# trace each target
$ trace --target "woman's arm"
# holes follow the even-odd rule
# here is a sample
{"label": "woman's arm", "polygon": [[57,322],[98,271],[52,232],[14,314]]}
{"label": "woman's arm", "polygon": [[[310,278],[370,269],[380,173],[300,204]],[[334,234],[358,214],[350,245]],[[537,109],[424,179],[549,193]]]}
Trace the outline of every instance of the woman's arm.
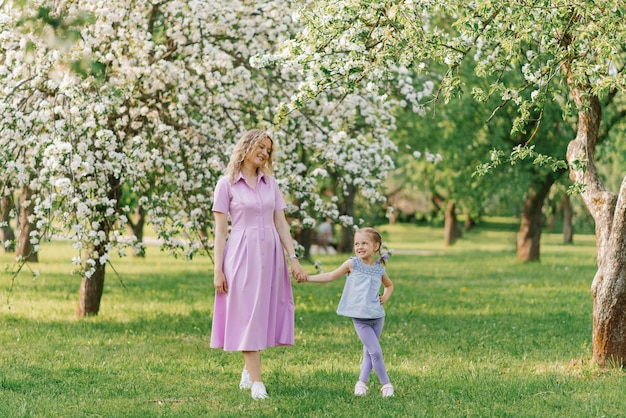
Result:
{"label": "woman's arm", "polygon": [[296,256],[295,255],[295,251],[289,225],[287,221],[283,210],[274,211],[274,222],[281,242],[290,259],[291,270],[297,280],[300,280],[307,275]]}
{"label": "woman's arm", "polygon": [[348,259],[338,268],[330,272],[322,273],[314,275],[309,276],[303,281],[318,282],[318,283],[325,282],[329,282],[337,279],[351,272],[352,268],[352,260]]}
{"label": "woman's arm", "polygon": [[223,258],[225,245],[228,234],[228,223],[227,214],[220,212],[214,212],[215,224],[214,253],[214,287],[218,293],[223,293],[227,292],[228,288],[227,282],[222,269]]}
{"label": "woman's arm", "polygon": [[380,301],[382,305],[383,304],[389,299],[393,292],[394,288],[393,284],[389,277],[388,276],[386,272],[382,277],[382,283],[384,287],[384,289],[383,293],[380,297]]}

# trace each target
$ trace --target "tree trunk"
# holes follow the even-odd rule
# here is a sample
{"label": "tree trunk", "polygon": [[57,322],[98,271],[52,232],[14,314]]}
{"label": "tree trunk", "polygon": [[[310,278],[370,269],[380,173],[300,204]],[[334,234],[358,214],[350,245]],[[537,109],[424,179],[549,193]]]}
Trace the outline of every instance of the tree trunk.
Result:
{"label": "tree trunk", "polygon": [[[145,222],[145,217],[146,213],[144,207],[138,206],[135,212],[134,220],[132,220],[130,216],[127,216],[127,228],[129,233],[136,237],[138,243],[143,243],[144,230]],[[137,257],[145,257],[145,248],[142,244],[141,246],[135,246],[133,251],[133,255]],[[206,239],[206,233],[203,237],[201,232],[201,239]]]}
{"label": "tree trunk", "polygon": [[554,202],[550,200],[549,214],[548,215],[546,223],[546,227],[547,231],[551,233],[554,232],[555,225],[557,216],[559,211]]}
{"label": "tree trunk", "polygon": [[445,199],[441,196],[437,194],[433,193],[431,197],[431,202],[435,208],[435,213],[437,213],[443,210],[443,206],[445,202]]}
{"label": "tree trunk", "polygon": [[18,221],[19,221],[19,236],[16,251],[16,258],[24,259],[28,262],[38,262],[38,255],[33,246],[30,240],[30,236],[33,231],[36,231],[36,226],[30,220],[31,215],[33,214],[33,206],[30,201],[30,200],[34,193],[30,188],[23,186],[21,190]]}
{"label": "tree trunk", "polygon": [[[569,81],[573,97],[579,110],[577,136],[570,142],[567,152],[567,160],[570,166],[570,176],[574,182],[585,184],[585,188],[581,196],[596,224],[597,260],[598,268],[592,283],[591,290],[593,301],[592,358],[600,366],[609,365],[626,366],[626,176],[623,180],[618,195],[606,191],[595,166],[595,153],[602,113],[598,97],[589,95],[579,89],[571,76]],[[565,69],[570,76],[569,68]]]}
{"label": "tree trunk", "polygon": [[[342,225],[340,238],[337,250],[344,253],[351,252],[354,244],[354,229],[350,226],[347,227]],[[344,215],[354,217],[355,211],[355,201],[356,187],[352,185],[348,185],[348,194],[344,194],[343,198],[342,211]]]}
{"label": "tree trunk", "polygon": [[517,244],[517,259],[524,262],[531,261],[538,261],[540,258],[540,244],[543,220],[542,213],[542,207],[551,187],[555,181],[565,170],[557,172],[550,172],[540,180],[535,182],[530,185],[527,193],[521,217],[521,221]]}
{"label": "tree trunk", "polygon": [[15,234],[11,224],[12,212],[15,208],[13,197],[12,195],[8,196],[4,196],[0,197],[0,223],[2,226],[0,229],[0,243],[2,246],[4,252],[10,253],[15,252]]}
{"label": "tree trunk", "polygon": [[[80,318],[84,317],[98,315],[103,291],[105,275],[105,270],[106,264],[102,265],[97,261],[95,268],[95,272],[89,277],[83,277],[81,283],[79,294],[79,298],[76,316]],[[87,257],[93,257],[93,259],[98,260],[100,255],[104,254],[104,247],[102,245],[93,248],[88,252]]]}
{"label": "tree trunk", "polygon": [[[79,318],[98,315],[102,296],[105,274],[106,263],[101,264],[99,261],[103,255],[107,253],[110,240],[110,234],[113,227],[112,223],[107,218],[106,213],[109,207],[104,205],[100,210],[100,216],[101,220],[100,224],[104,239],[97,245],[90,246],[85,261],[90,259],[95,260],[95,271],[89,276],[85,274],[82,279],[76,315]],[[115,210],[119,211],[121,192],[120,180],[111,175],[109,178],[109,191],[107,196],[110,201],[115,201]],[[91,267],[86,264],[84,266],[86,273]]]}
{"label": "tree trunk", "polygon": [[562,198],[563,224],[563,243],[567,245],[573,243],[573,210],[569,196],[566,192]]}
{"label": "tree trunk", "polygon": [[310,251],[312,243],[312,234],[313,230],[310,228],[303,228],[300,233],[298,241],[300,245],[304,246],[304,251],[303,258],[308,259],[310,258]]}
{"label": "tree trunk", "polygon": [[593,203],[602,213],[595,216],[596,221],[597,257],[598,269],[592,283],[593,310],[592,355],[594,361],[601,365],[613,364],[626,367],[626,176],[622,183],[618,197],[604,192],[598,194],[599,201]]}
{"label": "tree trunk", "polygon": [[461,236],[462,232],[457,220],[455,203],[451,200],[447,202],[445,213],[444,234],[444,241],[445,245],[449,246],[453,245],[460,236]]}
{"label": "tree trunk", "polygon": [[465,231],[467,232],[474,228],[475,225],[476,227],[476,221],[472,216],[468,214],[465,221],[464,226]]}

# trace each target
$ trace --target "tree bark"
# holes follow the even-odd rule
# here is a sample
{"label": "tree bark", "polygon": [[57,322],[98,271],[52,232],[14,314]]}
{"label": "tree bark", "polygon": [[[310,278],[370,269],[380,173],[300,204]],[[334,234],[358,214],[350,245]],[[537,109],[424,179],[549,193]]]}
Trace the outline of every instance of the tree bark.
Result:
{"label": "tree bark", "polygon": [[559,210],[557,206],[553,201],[549,200],[550,201],[550,205],[549,212],[546,223],[546,227],[547,231],[551,233],[554,232],[555,224],[557,216],[559,212]]}
{"label": "tree bark", "polygon": [[567,245],[573,243],[573,211],[569,195],[565,193],[562,198],[562,203],[561,205],[563,213],[563,243]]}
{"label": "tree bark", "polygon": [[455,203],[450,200],[447,203],[445,212],[444,233],[444,241],[445,245],[449,246],[453,245],[456,241],[461,236],[462,232],[457,220]]}
{"label": "tree bark", "polygon": [[298,241],[300,245],[304,246],[304,251],[303,258],[308,259],[310,258],[310,251],[312,243],[312,238],[313,228],[303,228],[300,233]]}
{"label": "tree bark", "polygon": [[[344,253],[351,252],[353,246],[354,236],[354,229],[350,226],[347,227],[342,225],[340,238],[337,250]],[[342,210],[343,214],[349,216],[354,217],[355,211],[355,203],[356,187],[352,185],[348,185],[348,190],[346,195],[345,193],[343,197]]]}
{"label": "tree bark", "polygon": [[8,196],[2,196],[0,199],[0,221],[3,225],[0,229],[0,243],[2,246],[4,252],[9,253],[15,252],[15,234],[11,224],[11,218],[12,212],[15,208],[14,200],[12,195]]}
{"label": "tree bark", "polygon": [[[106,264],[102,265],[97,261],[95,272],[89,277],[83,277],[81,283],[79,294],[79,298],[76,316],[80,318],[98,315],[104,286],[105,272]],[[96,260],[99,260],[99,255],[104,254],[103,250],[104,250],[103,246],[93,247],[88,253],[86,257],[92,257]]]}
{"label": "tree bark", "polygon": [[29,202],[34,193],[30,188],[24,186],[21,190],[18,220],[19,222],[19,236],[16,251],[16,257],[33,263],[38,262],[38,255],[33,246],[30,240],[30,236],[33,231],[36,231],[36,225],[30,221],[31,215],[33,215],[33,205]]}
{"label": "tree bark", "polygon": [[538,261],[540,258],[540,244],[543,221],[542,208],[550,189],[556,180],[564,171],[554,173],[554,171],[545,175],[542,179],[535,182],[530,185],[527,193],[521,217],[520,229],[518,234],[517,249],[517,259],[524,262],[531,261]]}
{"label": "tree bark", "polygon": [[599,100],[597,96],[590,96],[575,86],[571,90],[579,110],[577,136],[569,144],[567,152],[567,160],[570,166],[570,176],[574,182],[585,184],[585,188],[581,196],[596,224],[597,260],[598,268],[592,283],[591,290],[593,301],[592,347],[592,359],[600,366],[609,365],[626,366],[626,176],[623,180],[618,195],[606,191],[595,166],[595,154],[599,128],[602,116]]}
{"label": "tree bark", "polygon": [[[144,207],[138,206],[135,212],[134,220],[129,216],[127,216],[127,228],[130,233],[135,236],[138,243],[143,243],[145,220],[146,213]],[[137,257],[145,257],[145,248],[143,245],[140,247],[136,247],[134,251],[133,250],[133,255]],[[203,235],[201,230],[201,239],[205,239],[207,235]]]}
{"label": "tree bark", "polygon": [[[604,215],[598,215],[596,226],[598,269],[592,283],[593,310],[592,355],[594,361],[600,365],[612,364],[624,367],[626,363],[626,176],[622,183],[617,199],[607,196],[605,203],[597,202],[604,207]],[[606,224],[598,227],[599,223]]]}

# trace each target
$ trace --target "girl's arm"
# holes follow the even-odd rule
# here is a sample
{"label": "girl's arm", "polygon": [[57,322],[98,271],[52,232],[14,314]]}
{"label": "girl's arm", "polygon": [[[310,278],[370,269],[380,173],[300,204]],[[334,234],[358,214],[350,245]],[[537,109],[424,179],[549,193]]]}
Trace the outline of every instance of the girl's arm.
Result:
{"label": "girl's arm", "polygon": [[389,277],[388,276],[386,272],[382,277],[382,283],[384,287],[384,289],[383,293],[380,297],[380,301],[382,305],[383,304],[389,299],[393,292],[394,288],[393,284]]}
{"label": "girl's arm", "polygon": [[219,212],[214,212],[215,222],[214,253],[214,284],[215,290],[219,293],[223,293],[227,292],[228,288],[227,282],[222,269],[223,257],[225,245],[228,233],[228,223],[227,214]]}
{"label": "girl's arm", "polygon": [[297,280],[302,280],[302,278],[306,277],[306,273],[300,263],[297,257],[292,257],[295,253],[293,241],[291,234],[289,225],[284,214],[284,210],[274,211],[274,222],[282,245],[290,257],[291,270]]}
{"label": "girl's arm", "polygon": [[325,282],[329,282],[337,279],[351,272],[352,268],[352,260],[348,259],[338,268],[330,272],[322,273],[314,275],[309,276],[303,281],[318,282],[318,283]]}

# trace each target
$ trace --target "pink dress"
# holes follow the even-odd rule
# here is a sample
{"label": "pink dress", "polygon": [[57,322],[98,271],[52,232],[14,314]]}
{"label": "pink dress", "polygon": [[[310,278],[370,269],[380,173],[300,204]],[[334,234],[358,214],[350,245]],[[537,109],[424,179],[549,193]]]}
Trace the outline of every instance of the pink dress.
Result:
{"label": "pink dress", "polygon": [[260,173],[257,179],[257,186],[254,190],[248,185],[242,175],[231,185],[226,177],[219,180],[215,190],[213,211],[230,214],[231,230],[224,249],[223,268],[228,287],[227,293],[216,293],[215,298],[210,346],[228,351],[255,351],[274,346],[294,344],[294,306],[291,283],[284,252],[274,221],[274,212],[285,209],[286,205],[274,178]]}

